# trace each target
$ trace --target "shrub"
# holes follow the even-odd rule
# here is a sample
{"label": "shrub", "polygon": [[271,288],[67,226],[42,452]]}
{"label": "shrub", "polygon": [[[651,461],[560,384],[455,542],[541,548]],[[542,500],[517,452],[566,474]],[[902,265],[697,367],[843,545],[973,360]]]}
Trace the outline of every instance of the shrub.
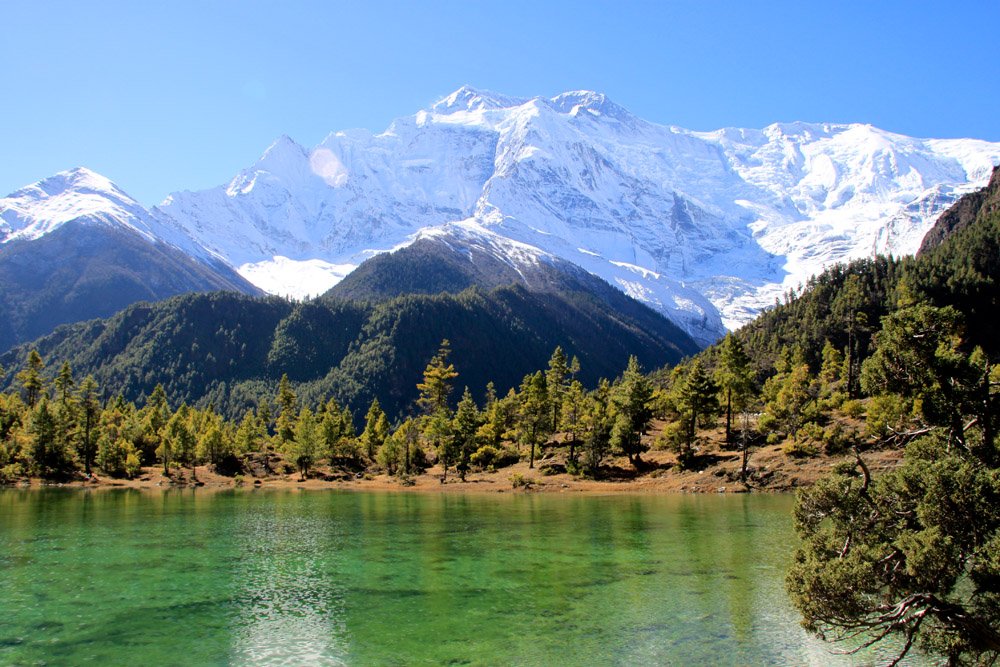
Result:
{"label": "shrub", "polygon": [[792,458],[807,458],[816,456],[818,452],[817,448],[809,443],[793,439],[788,442],[782,449],[784,454]]}
{"label": "shrub", "polygon": [[823,450],[826,455],[832,455],[840,453],[848,449],[857,444],[859,439],[857,431],[852,428],[848,428],[839,423],[835,423],[824,430],[822,437]]}
{"label": "shrub", "polygon": [[520,473],[514,473],[509,478],[513,488],[515,489],[520,488],[529,488],[532,484],[531,480],[530,480]]}
{"label": "shrub", "polygon": [[141,462],[137,451],[133,450],[127,455],[124,467],[126,476],[130,479],[133,479],[141,473]]}
{"label": "shrub", "polygon": [[470,462],[479,468],[485,470],[493,470],[511,465],[519,461],[520,457],[516,452],[508,449],[499,448],[489,445],[485,445],[479,449],[470,456]]}
{"label": "shrub", "polygon": [[859,418],[863,416],[866,410],[865,405],[862,401],[855,399],[853,400],[849,400],[844,402],[841,408],[846,415],[853,418]]}

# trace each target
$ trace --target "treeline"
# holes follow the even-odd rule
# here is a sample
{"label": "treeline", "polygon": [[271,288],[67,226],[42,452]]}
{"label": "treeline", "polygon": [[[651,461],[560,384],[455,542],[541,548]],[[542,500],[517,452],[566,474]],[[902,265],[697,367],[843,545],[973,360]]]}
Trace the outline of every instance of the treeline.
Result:
{"label": "treeline", "polygon": [[[525,374],[543,366],[557,345],[581,360],[580,380],[589,387],[620,372],[632,353],[648,368],[675,362],[699,349],[663,317],[634,302],[622,304],[622,310],[585,295],[536,293],[514,284],[487,291],[474,287],[457,294],[407,295],[376,303],[327,298],[296,304],[272,297],[258,298],[226,293],[184,295],[157,304],[136,304],[108,319],[68,326],[33,345],[49,363],[48,377],[66,361],[82,377],[92,374],[101,387],[142,406],[159,383],[172,403],[214,409],[231,420],[239,420],[247,408],[257,408],[260,398],[275,395],[282,374],[287,374],[299,397],[315,406],[329,398],[363,409],[376,398],[393,421],[407,412],[417,396],[415,380],[445,337],[452,341],[452,357],[462,372],[462,381],[482,403],[489,381],[502,393],[518,385]],[[31,346],[20,347],[0,356],[8,372],[0,375],[1,389],[18,388],[14,372],[25,366]],[[618,292],[610,297],[629,301]]]}
{"label": "treeline", "polygon": [[560,432],[569,451],[566,466],[573,472],[597,475],[607,457],[617,451],[641,466],[642,438],[652,417],[653,387],[633,356],[619,379],[600,381],[596,390],[588,392],[578,378],[580,364],[557,347],[545,369],[526,375],[518,388],[498,397],[489,384],[484,404],[478,405],[467,388],[455,404],[452,395],[459,375],[450,359],[449,342],[444,341],[416,384],[419,394],[411,416],[393,422],[375,398],[365,414],[363,429],[356,430],[351,410],[331,399],[311,404],[298,398],[287,375],[283,375],[273,400],[262,400],[239,419],[230,421],[210,407],[171,406],[160,384],[140,406],[119,395],[102,402],[100,387],[90,375],[78,384],[68,363],[63,363],[53,382],[44,381],[44,360],[35,350],[30,353],[26,367],[16,373],[18,389],[0,395],[0,482],[30,476],[61,480],[97,472],[114,477],[136,477],[144,466],[161,465],[166,475],[179,468],[207,465],[224,474],[240,474],[252,460],[268,465],[276,453],[305,479],[321,464],[334,470],[383,472],[406,479],[438,461],[446,478],[450,470],[463,477],[470,470],[496,469],[526,458],[533,468],[541,449],[553,433]]}

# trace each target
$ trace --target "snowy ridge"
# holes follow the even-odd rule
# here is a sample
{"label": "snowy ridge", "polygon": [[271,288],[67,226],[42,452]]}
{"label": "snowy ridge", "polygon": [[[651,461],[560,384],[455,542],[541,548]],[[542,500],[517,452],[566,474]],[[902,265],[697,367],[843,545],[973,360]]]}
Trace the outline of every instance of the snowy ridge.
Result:
{"label": "snowy ridge", "polygon": [[0,200],[0,240],[43,234],[71,219],[128,225],[205,260],[222,259],[255,284],[274,293],[301,296],[322,293],[367,258],[433,234],[477,243],[513,268],[552,258],[569,261],[666,314],[702,344],[711,342],[728,329],[746,322],[788,289],[797,286],[832,263],[879,253],[912,254],[938,215],[960,195],[985,185],[993,165],[1000,163],[1000,144],[970,139],[941,140],[906,137],[861,124],[777,123],[759,130],[732,128],[703,133],[646,122],[598,92],[572,91],[549,98],[519,98],[463,87],[417,114],[397,119],[383,133],[355,130],[330,133],[319,145],[307,149],[284,135],[228,183],[202,192],[178,192],[148,213],[105,179],[83,169],[65,173]]}
{"label": "snowy ridge", "polygon": [[65,171],[23,188],[0,200],[0,244],[19,240],[28,241],[38,239],[68,224],[95,225],[124,229],[136,233],[153,243],[168,243],[187,253],[207,259],[223,259],[198,245],[187,232],[173,224],[165,224],[107,178],[83,167]]}
{"label": "snowy ridge", "polygon": [[54,231],[69,222],[78,221],[82,223],[125,227],[142,235],[153,242],[158,237],[150,224],[150,216],[141,205],[123,192],[108,179],[85,168],[65,171],[23,188],[0,200],[0,241],[32,240]]}
{"label": "snowy ridge", "polygon": [[[318,283],[300,288],[313,294],[333,284],[341,270],[428,233],[487,232],[538,252],[571,261],[667,314],[701,342],[710,342],[728,328],[746,322],[778,296],[831,263],[878,253],[913,253],[937,215],[961,194],[984,184],[993,165],[1000,161],[1000,144],[971,140],[914,139],[858,124],[780,123],[758,130],[728,128],[712,132],[697,132],[645,122],[598,92],[573,91],[550,98],[524,99],[463,87],[421,112],[395,120],[384,133],[336,132],[310,150],[283,136],[254,164],[225,186],[202,192],[175,194],[155,211],[267,288],[267,272],[281,273],[297,263],[317,260],[339,267],[316,276]],[[501,255],[510,248],[491,241],[491,250]]]}

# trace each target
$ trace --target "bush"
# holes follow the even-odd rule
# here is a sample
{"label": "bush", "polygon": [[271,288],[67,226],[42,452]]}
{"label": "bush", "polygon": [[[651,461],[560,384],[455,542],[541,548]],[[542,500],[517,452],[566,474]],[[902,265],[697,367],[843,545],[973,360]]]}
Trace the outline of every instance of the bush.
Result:
{"label": "bush", "polygon": [[530,480],[520,473],[514,473],[509,478],[513,488],[515,489],[520,488],[529,488],[532,484],[531,480]]}
{"label": "bush", "polygon": [[483,470],[494,470],[512,465],[520,460],[519,454],[511,450],[499,448],[489,445],[485,445],[479,449],[470,456],[470,463],[475,466]]}
{"label": "bush", "polygon": [[847,402],[847,395],[841,391],[833,391],[822,401],[824,409],[835,409],[840,408]]}
{"label": "bush", "polygon": [[862,401],[855,399],[853,400],[849,400],[844,402],[841,408],[846,415],[852,418],[859,418],[863,416],[866,410],[865,405]]}
{"label": "bush", "polygon": [[784,454],[792,458],[807,458],[816,456],[818,452],[817,448],[811,444],[806,442],[801,442],[795,438],[787,443],[782,449]]}
{"label": "bush", "polygon": [[125,474],[129,479],[133,479],[141,473],[141,462],[137,451],[134,450],[129,452],[126,458],[124,469],[125,469]]}
{"label": "bush", "polygon": [[873,438],[882,438],[888,435],[893,431],[907,430],[913,405],[911,401],[901,396],[893,394],[883,394],[870,399],[866,423],[866,433]]}
{"label": "bush", "polygon": [[847,428],[839,423],[835,423],[824,430],[822,437],[823,450],[826,455],[834,455],[845,451],[858,443],[859,435],[853,428]]}
{"label": "bush", "polygon": [[686,430],[684,424],[680,421],[675,421],[667,425],[660,436],[654,441],[654,449],[676,452],[680,452],[686,440]]}
{"label": "bush", "polygon": [[24,471],[22,465],[19,463],[12,463],[0,468],[0,484],[9,483],[16,481],[24,476]]}

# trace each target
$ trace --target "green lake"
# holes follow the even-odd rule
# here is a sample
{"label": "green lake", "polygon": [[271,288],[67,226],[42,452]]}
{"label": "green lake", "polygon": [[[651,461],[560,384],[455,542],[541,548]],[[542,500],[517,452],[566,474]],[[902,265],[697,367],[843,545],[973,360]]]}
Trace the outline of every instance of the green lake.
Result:
{"label": "green lake", "polygon": [[690,496],[442,495],[303,491],[102,491],[10,489],[0,491],[0,664],[101,665],[414,665],[659,665],[861,664],[874,658],[842,657],[801,630],[783,589],[783,573],[796,541],[791,525],[791,496]]}

